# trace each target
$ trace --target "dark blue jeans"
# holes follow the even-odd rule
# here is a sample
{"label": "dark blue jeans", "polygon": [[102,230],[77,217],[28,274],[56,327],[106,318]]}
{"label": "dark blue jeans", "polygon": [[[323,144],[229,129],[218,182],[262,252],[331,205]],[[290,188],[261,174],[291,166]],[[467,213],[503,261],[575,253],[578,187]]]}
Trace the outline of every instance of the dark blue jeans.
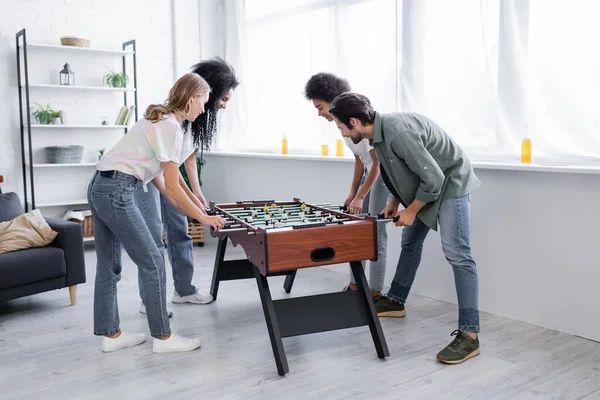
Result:
{"label": "dark blue jeans", "polygon": [[144,294],[143,300],[146,306],[148,322],[151,334],[154,338],[162,338],[170,333],[170,328],[166,305],[166,284],[164,260],[140,211],[134,201],[134,192],[142,187],[142,183],[134,176],[118,172],[111,173],[111,176],[103,176],[100,172],[96,172],[88,188],[88,200],[93,216],[97,262],[94,293],[94,335],[109,336],[120,331],[120,325],[117,298],[117,284],[120,280],[122,267],[121,260],[122,246],[138,267],[138,274]]}
{"label": "dark blue jeans", "polygon": [[[478,304],[478,278],[476,264],[471,255],[470,242],[470,194],[457,198],[449,199],[442,201],[439,214],[439,226],[443,252],[453,269],[459,308],[459,317],[458,326],[461,330],[471,332],[480,332]],[[424,241],[430,229],[417,218],[411,226],[403,228],[402,237],[402,248],[395,275],[389,292],[387,296],[394,301],[404,303],[408,296],[421,260]]]}

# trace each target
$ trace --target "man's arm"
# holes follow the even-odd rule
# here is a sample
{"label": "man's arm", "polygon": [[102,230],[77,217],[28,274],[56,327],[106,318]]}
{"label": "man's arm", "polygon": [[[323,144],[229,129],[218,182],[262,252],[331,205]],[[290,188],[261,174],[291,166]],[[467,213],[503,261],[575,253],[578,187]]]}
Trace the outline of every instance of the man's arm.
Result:
{"label": "man's arm", "polygon": [[434,201],[441,195],[441,191],[445,178],[444,174],[437,163],[426,149],[420,136],[416,132],[410,131],[402,135],[397,137],[392,141],[391,146],[392,151],[400,158],[404,161],[411,171],[420,177],[420,184],[417,190],[414,200],[405,209],[400,211],[396,214],[400,219],[394,224],[397,226],[410,226],[414,221],[418,212],[429,202]]}
{"label": "man's arm", "polygon": [[421,139],[417,133],[413,131],[407,131],[393,139],[391,146],[392,151],[401,159],[405,162],[412,172],[419,176],[421,181],[416,193],[415,199],[425,203],[434,201],[440,196],[445,178],[444,174],[437,163],[426,149]]}

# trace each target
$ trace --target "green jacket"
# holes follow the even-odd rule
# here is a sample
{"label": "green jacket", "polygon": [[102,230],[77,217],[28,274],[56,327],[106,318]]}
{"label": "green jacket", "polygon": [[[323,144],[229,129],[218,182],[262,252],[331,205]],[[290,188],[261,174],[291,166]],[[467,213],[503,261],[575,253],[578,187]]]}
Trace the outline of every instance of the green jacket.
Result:
{"label": "green jacket", "polygon": [[429,118],[415,113],[401,113],[397,112],[382,114],[375,112],[373,145],[382,168],[382,174],[390,190],[403,206],[407,207],[416,199],[427,203],[416,216],[427,226],[437,231],[438,216],[441,201],[466,195],[479,186],[480,182],[474,172],[470,161],[465,153],[460,147],[445,131]]}

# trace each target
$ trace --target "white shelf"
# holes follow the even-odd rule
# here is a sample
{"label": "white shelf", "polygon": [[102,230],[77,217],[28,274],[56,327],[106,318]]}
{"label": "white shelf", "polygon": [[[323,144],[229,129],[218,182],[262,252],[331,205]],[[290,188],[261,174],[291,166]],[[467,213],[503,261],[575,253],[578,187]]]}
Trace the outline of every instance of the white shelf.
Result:
{"label": "white shelf", "polygon": [[61,163],[63,164],[55,163],[49,163],[33,164],[34,169],[35,168],[53,168],[74,167],[95,167],[97,163],[93,162],[95,163]]}
{"label": "white shelf", "polygon": [[45,201],[36,203],[36,207],[55,207],[69,205],[87,205],[88,203],[87,199],[79,199],[75,200],[71,200],[73,201],[65,200]]}
{"label": "white shelf", "polygon": [[83,240],[83,242],[93,242],[95,240],[94,237],[84,237]]}
{"label": "white shelf", "polygon": [[[124,92],[135,91],[135,88],[118,88],[98,86],[69,85],[47,84],[30,84],[29,87],[32,88],[43,88],[54,89],[77,90],[89,90],[111,92]],[[22,84],[22,88],[26,85]]]}
{"label": "white shelf", "polygon": [[27,47],[31,49],[47,50],[56,51],[62,51],[85,54],[111,55],[118,56],[132,55],[135,52],[131,51],[104,49],[86,48],[70,46],[55,45],[39,44],[27,44]]}
{"label": "white shelf", "polygon": [[130,127],[126,125],[99,125],[101,124],[93,125],[69,125],[67,124],[63,125],[41,124],[32,124],[30,128],[54,129],[124,129]]}

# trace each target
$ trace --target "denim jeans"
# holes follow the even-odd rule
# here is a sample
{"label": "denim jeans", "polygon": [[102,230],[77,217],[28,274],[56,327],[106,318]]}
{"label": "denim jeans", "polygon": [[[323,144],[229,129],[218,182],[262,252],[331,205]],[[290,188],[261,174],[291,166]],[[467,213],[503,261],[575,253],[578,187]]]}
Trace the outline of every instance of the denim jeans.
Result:
{"label": "denim jeans", "polygon": [[[381,291],[383,287],[385,275],[387,256],[387,232],[385,223],[377,223],[378,247],[378,261],[370,261],[369,282],[370,289],[374,291]],[[390,194],[380,174],[376,180],[363,202],[363,212],[367,212],[373,216],[377,216],[385,207],[389,198]],[[354,285],[356,282],[351,270],[350,271],[350,279]],[[363,184],[367,175],[365,173],[361,182]],[[363,261],[363,268],[365,263]]]}
{"label": "denim jeans", "polygon": [[[459,317],[458,326],[461,330],[471,332],[479,332],[478,289],[478,280],[476,264],[472,257],[469,240],[470,234],[470,194],[457,198],[448,199],[441,202],[439,217],[440,235],[444,254],[453,269],[459,309]],[[406,301],[415,277],[417,269],[420,264],[424,241],[429,231],[428,227],[417,218],[411,226],[405,227],[402,233],[402,248],[397,268],[390,290],[387,295],[391,300],[402,303]]]}
{"label": "denim jeans", "polygon": [[[163,223],[167,234],[167,252],[172,269],[175,291],[181,296],[186,296],[196,294],[198,289],[191,283],[194,271],[193,252],[193,240],[188,234],[188,222],[187,217],[174,207],[168,200],[164,198],[153,184],[149,182],[146,193],[142,188],[135,191],[134,198],[151,232],[153,238],[160,252],[164,258]],[[139,283],[140,296],[143,300],[144,285]]]}
{"label": "denim jeans", "polygon": [[94,232],[97,260],[94,295],[94,335],[109,336],[120,331],[120,325],[117,298],[117,284],[120,280],[122,267],[121,254],[123,246],[137,267],[139,279],[144,289],[143,301],[146,305],[148,322],[151,334],[154,338],[161,338],[171,333],[166,306],[166,284],[164,260],[159,251],[148,227],[134,201],[134,192],[142,187],[141,182],[133,176],[116,171],[109,177],[96,172],[88,188],[88,200],[93,216]]}

